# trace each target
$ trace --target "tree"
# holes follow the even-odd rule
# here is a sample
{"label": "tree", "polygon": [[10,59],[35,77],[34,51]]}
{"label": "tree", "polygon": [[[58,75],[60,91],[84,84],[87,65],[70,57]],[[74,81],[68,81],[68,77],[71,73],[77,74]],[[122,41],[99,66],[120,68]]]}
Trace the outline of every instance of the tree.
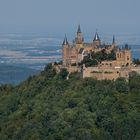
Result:
{"label": "tree", "polygon": [[69,73],[67,70],[68,69],[62,68],[64,69],[61,69],[58,75],[59,78],[62,79],[66,79]]}
{"label": "tree", "polygon": [[133,61],[134,64],[139,65],[140,65],[140,60],[136,58],[134,58]]}
{"label": "tree", "polygon": [[128,83],[127,83],[125,78],[118,78],[115,82],[116,90],[121,93],[126,93],[124,94],[128,93],[129,87],[128,88]]}

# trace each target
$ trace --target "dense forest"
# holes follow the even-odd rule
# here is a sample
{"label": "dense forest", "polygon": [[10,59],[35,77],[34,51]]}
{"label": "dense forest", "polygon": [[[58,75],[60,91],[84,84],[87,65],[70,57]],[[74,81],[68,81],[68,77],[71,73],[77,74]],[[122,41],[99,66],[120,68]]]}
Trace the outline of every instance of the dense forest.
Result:
{"label": "dense forest", "polygon": [[95,80],[90,78],[82,79],[80,73],[74,73],[69,76],[69,80],[66,80],[68,72],[63,68],[58,75],[49,63],[41,73],[35,76],[28,77],[28,79],[17,86],[5,85],[0,85],[0,139],[3,140],[139,140],[140,138],[140,75],[135,73],[131,73],[128,81],[122,78],[120,78],[115,81],[106,80],[100,81]]}

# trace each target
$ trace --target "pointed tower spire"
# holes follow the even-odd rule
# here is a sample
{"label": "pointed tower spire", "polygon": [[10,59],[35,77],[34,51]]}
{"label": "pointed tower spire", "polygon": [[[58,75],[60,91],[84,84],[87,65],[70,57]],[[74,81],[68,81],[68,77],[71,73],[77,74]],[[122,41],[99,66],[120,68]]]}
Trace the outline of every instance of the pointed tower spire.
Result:
{"label": "pointed tower spire", "polygon": [[113,38],[112,45],[115,45],[116,43],[115,39],[115,35],[113,35]]}
{"label": "pointed tower spire", "polygon": [[67,40],[66,34],[65,33],[65,37],[62,45],[68,45],[69,44]]}
{"label": "pointed tower spire", "polygon": [[81,28],[79,23],[77,33],[81,33]]}
{"label": "pointed tower spire", "polygon": [[75,43],[80,44],[82,44],[84,40],[84,37],[83,39],[82,34],[80,24],[78,26],[77,35],[75,39]]}
{"label": "pointed tower spire", "polygon": [[101,45],[101,41],[98,34],[97,29],[96,32],[95,36],[93,40],[94,45],[99,46]]}
{"label": "pointed tower spire", "polygon": [[94,41],[100,41],[99,34],[98,36],[97,30],[94,38]]}

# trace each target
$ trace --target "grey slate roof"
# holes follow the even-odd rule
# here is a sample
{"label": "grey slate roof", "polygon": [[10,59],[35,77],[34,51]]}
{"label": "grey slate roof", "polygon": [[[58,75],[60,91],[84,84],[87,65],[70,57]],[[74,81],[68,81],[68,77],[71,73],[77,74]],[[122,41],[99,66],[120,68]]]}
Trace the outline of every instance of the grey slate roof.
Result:
{"label": "grey slate roof", "polygon": [[81,33],[81,28],[79,23],[77,33]]}
{"label": "grey slate roof", "polygon": [[112,44],[115,44],[115,36],[113,34],[113,39]]}
{"label": "grey slate roof", "polygon": [[66,35],[65,36],[62,46],[63,45],[68,45],[70,43],[68,43]]}
{"label": "grey slate roof", "polygon": [[100,39],[98,33],[96,32],[94,39],[94,41],[100,41]]}

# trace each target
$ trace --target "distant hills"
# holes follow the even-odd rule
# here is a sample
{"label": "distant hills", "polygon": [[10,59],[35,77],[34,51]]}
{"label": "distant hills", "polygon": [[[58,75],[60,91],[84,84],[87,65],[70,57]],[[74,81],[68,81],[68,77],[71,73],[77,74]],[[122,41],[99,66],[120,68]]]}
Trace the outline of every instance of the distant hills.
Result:
{"label": "distant hills", "polygon": [[17,84],[21,82],[22,81],[24,81],[28,77],[32,75],[36,74],[40,71],[29,68],[17,66],[12,66],[8,65],[0,64],[0,84]]}

